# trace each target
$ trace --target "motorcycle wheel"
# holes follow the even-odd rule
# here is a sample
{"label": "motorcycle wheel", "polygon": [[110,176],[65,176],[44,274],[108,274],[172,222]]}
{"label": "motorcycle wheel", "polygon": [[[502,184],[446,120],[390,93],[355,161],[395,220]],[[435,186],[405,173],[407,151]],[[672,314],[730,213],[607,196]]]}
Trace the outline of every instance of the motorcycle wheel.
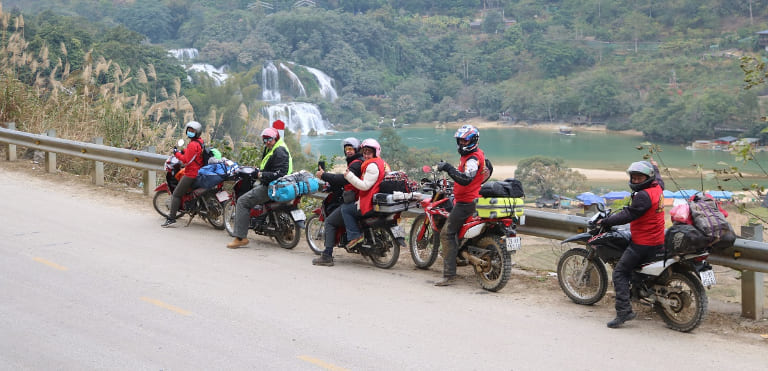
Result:
{"label": "motorcycle wheel", "polygon": [[437,258],[439,250],[439,235],[435,233],[431,226],[427,226],[422,239],[418,239],[418,235],[420,230],[426,221],[425,215],[420,215],[414,219],[411,227],[409,237],[409,245],[412,259],[417,267],[421,269],[427,269],[433,265]]}
{"label": "motorcycle wheel", "polygon": [[310,249],[317,255],[320,255],[324,250],[324,222],[320,220],[319,215],[314,215],[309,217],[306,221],[305,236]]}
{"label": "motorcycle wheel", "polygon": [[279,211],[274,211],[273,215],[276,226],[276,230],[274,236],[279,246],[286,249],[293,249],[298,243],[300,239],[300,227],[293,219],[290,213],[286,211],[281,210]]}
{"label": "motorcycle wheel", "polygon": [[220,230],[225,229],[225,219],[224,208],[221,202],[219,202],[216,198],[214,194],[204,199],[207,208],[207,212],[206,219],[215,229]]}
{"label": "motorcycle wheel", "polygon": [[477,242],[477,247],[484,251],[479,254],[475,254],[476,257],[485,261],[487,265],[485,268],[475,271],[482,288],[489,291],[496,292],[502,289],[507,283],[511,274],[511,254],[505,247],[500,244],[497,237],[488,236],[481,239]]}
{"label": "motorcycle wheel", "polygon": [[172,194],[167,191],[157,191],[153,198],[153,205],[156,211],[162,216],[168,219],[170,212],[172,198]]}
{"label": "motorcycle wheel", "polygon": [[668,327],[677,331],[684,332],[688,332],[696,328],[704,318],[707,312],[708,302],[704,287],[699,279],[694,273],[690,272],[679,273],[674,272],[658,283],[664,286],[668,293],[664,298],[670,302],[669,308],[664,306],[658,302],[654,304],[655,311],[660,315]]}
{"label": "motorcycle wheel", "polygon": [[399,257],[400,249],[400,245],[395,238],[389,228],[383,227],[375,227],[370,230],[376,243],[370,248],[369,255],[374,265],[379,268],[388,269],[395,265]]}
{"label": "motorcycle wheel", "polygon": [[230,236],[234,237],[235,212],[235,203],[232,199],[225,202],[223,209],[224,225],[225,229]]}
{"label": "motorcycle wheel", "polygon": [[565,252],[558,261],[557,270],[558,283],[563,291],[573,302],[583,305],[591,305],[596,303],[602,299],[607,291],[608,281],[607,272],[605,266],[602,262],[588,259],[589,252],[582,248],[575,248]]}

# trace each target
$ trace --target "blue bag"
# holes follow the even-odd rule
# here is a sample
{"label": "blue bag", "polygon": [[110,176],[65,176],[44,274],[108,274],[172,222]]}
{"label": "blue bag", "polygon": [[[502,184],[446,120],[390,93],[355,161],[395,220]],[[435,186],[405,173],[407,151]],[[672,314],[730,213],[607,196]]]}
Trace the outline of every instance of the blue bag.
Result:
{"label": "blue bag", "polygon": [[218,184],[227,179],[229,171],[229,166],[224,162],[220,163],[217,163],[204,166],[199,169],[197,179],[197,188],[204,188],[208,189],[214,187]]}
{"label": "blue bag", "polygon": [[271,200],[279,202],[285,202],[290,201],[300,196],[312,193],[317,192],[319,188],[319,182],[313,175],[303,170],[302,171],[282,177],[269,183],[268,188],[268,195]]}

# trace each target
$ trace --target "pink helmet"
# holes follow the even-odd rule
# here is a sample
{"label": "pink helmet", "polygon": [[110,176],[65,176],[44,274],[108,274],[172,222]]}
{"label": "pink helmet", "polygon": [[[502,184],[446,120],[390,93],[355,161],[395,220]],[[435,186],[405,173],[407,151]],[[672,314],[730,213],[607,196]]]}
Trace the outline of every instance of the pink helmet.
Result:
{"label": "pink helmet", "polygon": [[276,140],[280,138],[279,132],[275,128],[269,127],[267,128],[266,128],[262,131],[261,136],[262,138],[266,137],[275,138]]}
{"label": "pink helmet", "polygon": [[381,147],[377,140],[376,140],[372,138],[364,139],[360,146],[361,149],[367,147],[374,149],[375,157],[380,157],[381,151]]}

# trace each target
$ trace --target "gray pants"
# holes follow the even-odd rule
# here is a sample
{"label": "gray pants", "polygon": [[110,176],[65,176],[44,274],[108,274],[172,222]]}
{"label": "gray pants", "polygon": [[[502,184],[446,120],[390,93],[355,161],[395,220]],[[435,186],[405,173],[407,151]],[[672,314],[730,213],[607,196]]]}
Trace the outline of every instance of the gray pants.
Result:
{"label": "gray pants", "polygon": [[169,216],[170,219],[175,219],[178,211],[181,205],[181,201],[183,196],[190,190],[191,190],[197,178],[188,177],[183,175],[173,192],[172,197],[171,206]]}
{"label": "gray pants", "polygon": [[238,198],[235,210],[235,215],[234,236],[242,239],[247,237],[250,218],[250,211],[254,206],[265,203],[269,201],[268,193],[268,186],[259,184],[254,186],[254,188]]}
{"label": "gray pants", "polygon": [[456,276],[458,248],[458,239],[457,235],[460,229],[468,218],[475,213],[476,207],[475,202],[467,203],[457,202],[450,213],[446,223],[440,233],[440,237],[442,248],[444,262],[443,277],[450,277]]}
{"label": "gray pants", "polygon": [[325,219],[324,227],[325,249],[322,254],[331,257],[333,256],[333,250],[335,245],[336,239],[336,233],[339,227],[344,226],[344,221],[342,217],[341,207],[338,207],[331,212]]}

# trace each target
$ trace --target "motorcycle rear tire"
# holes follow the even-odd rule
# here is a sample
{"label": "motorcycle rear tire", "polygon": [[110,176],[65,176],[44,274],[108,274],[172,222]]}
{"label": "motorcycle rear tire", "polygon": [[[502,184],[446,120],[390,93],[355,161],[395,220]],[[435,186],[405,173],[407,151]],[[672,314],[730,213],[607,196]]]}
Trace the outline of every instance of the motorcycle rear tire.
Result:
{"label": "motorcycle rear tire", "polygon": [[225,217],[224,208],[221,202],[219,202],[215,195],[209,195],[204,201],[207,208],[207,212],[206,219],[215,229],[220,230],[225,229]]}
{"label": "motorcycle rear tire", "polygon": [[431,226],[427,226],[422,239],[418,239],[419,232],[424,224],[427,220],[425,215],[419,215],[414,220],[411,227],[409,235],[409,246],[412,259],[417,268],[424,269],[430,268],[436,260],[439,252],[439,234],[435,233]]}
{"label": "motorcycle rear tire", "polygon": [[[562,290],[573,302],[583,305],[591,305],[600,301],[604,296],[607,290],[608,282],[607,272],[605,266],[600,260],[588,260],[589,253],[586,249],[580,248],[573,248],[562,254],[558,262],[557,271],[558,282]],[[587,268],[583,268],[585,263]]]}
{"label": "motorcycle rear tire", "polygon": [[278,210],[273,213],[274,222],[276,225],[276,230],[273,236],[276,240],[279,246],[285,249],[292,249],[297,245],[300,240],[300,227],[293,219],[293,218],[289,212],[282,210]]}
{"label": "motorcycle rear tire", "polygon": [[[654,309],[662,318],[669,328],[682,332],[688,332],[696,328],[702,321],[706,315],[708,304],[708,299],[704,288],[699,278],[692,272],[688,271],[682,273],[674,272],[658,283],[665,286],[668,292],[667,299],[671,299],[674,303],[670,308],[666,308],[659,303],[654,303]],[[679,287],[684,291],[680,293],[672,292]]]}
{"label": "motorcycle rear tire", "polygon": [[476,245],[479,248],[488,252],[476,256],[488,263],[488,268],[476,272],[482,288],[495,293],[505,287],[511,275],[511,253],[503,246],[499,242],[498,236],[487,236],[479,240]]}
{"label": "motorcycle rear tire", "polygon": [[309,247],[316,255],[320,255],[324,250],[324,229],[325,225],[324,221],[320,221],[319,215],[311,215],[306,221],[305,236]]}
{"label": "motorcycle rear tire", "polygon": [[392,267],[396,264],[399,257],[400,249],[400,245],[395,238],[391,231],[388,227],[372,227],[370,233],[372,234],[375,241],[374,245],[370,247],[368,255],[374,265],[379,268],[388,269]]}
{"label": "motorcycle rear tire", "polygon": [[224,227],[227,232],[230,236],[234,237],[235,213],[235,209],[236,203],[232,199],[225,201],[223,208],[224,222]]}

